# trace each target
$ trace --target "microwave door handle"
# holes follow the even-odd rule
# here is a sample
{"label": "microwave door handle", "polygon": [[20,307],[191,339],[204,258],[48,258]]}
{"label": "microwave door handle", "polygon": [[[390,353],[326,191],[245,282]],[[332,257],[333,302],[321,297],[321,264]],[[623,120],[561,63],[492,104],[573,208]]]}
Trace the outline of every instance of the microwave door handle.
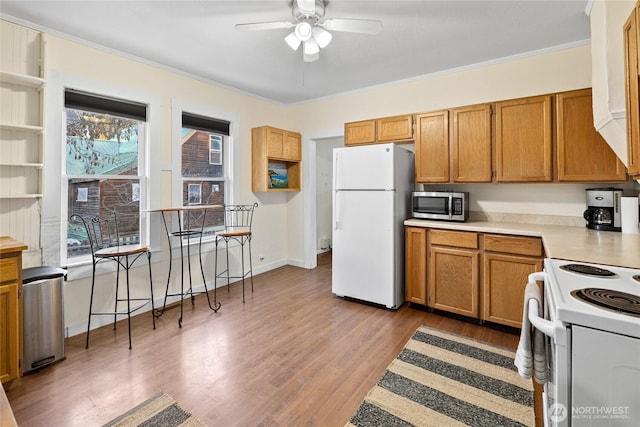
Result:
{"label": "microwave door handle", "polygon": [[453,215],[452,206],[453,208],[453,196],[451,195],[449,195],[448,200],[448,206],[449,218],[452,219]]}

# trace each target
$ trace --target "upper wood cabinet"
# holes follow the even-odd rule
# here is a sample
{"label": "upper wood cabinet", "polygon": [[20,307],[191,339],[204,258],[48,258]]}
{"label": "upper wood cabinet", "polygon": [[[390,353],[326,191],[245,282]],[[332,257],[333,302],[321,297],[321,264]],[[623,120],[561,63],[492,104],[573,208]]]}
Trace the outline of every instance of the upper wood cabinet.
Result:
{"label": "upper wood cabinet", "polygon": [[357,122],[345,123],[344,136],[344,141],[345,145],[351,145],[372,144],[376,142],[376,120],[366,120]]}
{"label": "upper wood cabinet", "polygon": [[[301,134],[267,126],[252,128],[252,191],[256,192],[279,191],[299,191],[301,171],[300,167],[301,155]],[[287,186],[274,185],[274,180],[281,183],[283,177],[278,175],[286,175]]]}
{"label": "upper wood cabinet", "polygon": [[381,118],[376,120],[376,137],[378,142],[388,142],[408,140],[413,140],[414,136],[413,125],[413,115],[401,115],[399,116]]}
{"label": "upper wood cabinet", "polygon": [[628,171],[630,175],[634,175],[638,179],[640,179],[640,89],[639,85],[640,75],[640,32],[637,27],[640,22],[640,3],[636,3],[636,6],[628,18],[623,28],[625,65],[626,93],[627,129],[627,149]]}
{"label": "upper wood cabinet", "polygon": [[490,103],[453,109],[417,114],[416,121],[415,155],[416,163],[416,181],[423,183],[469,182],[491,182],[492,177],[491,134],[491,108]]}
{"label": "upper wood cabinet", "polygon": [[268,158],[287,161],[301,161],[301,134],[271,127],[265,126],[260,128],[255,128],[255,134],[260,144],[260,138],[265,140]]}
{"label": "upper wood cabinet", "polygon": [[346,123],[344,133],[346,146],[378,143],[395,142],[412,141],[414,137],[413,130],[413,116],[410,114],[362,121]]}
{"label": "upper wood cabinet", "polygon": [[480,105],[458,108],[451,110],[452,125],[451,140],[452,153],[451,170],[451,178],[453,182],[492,182],[492,160],[491,107],[489,103]]}
{"label": "upper wood cabinet", "polygon": [[627,180],[626,168],[600,134],[596,131],[593,123],[592,94],[591,89],[573,91],[556,94],[556,143],[557,177],[558,181],[583,182],[592,182],[623,181]]}
{"label": "upper wood cabinet", "polygon": [[416,182],[427,183],[434,183],[449,182],[449,159],[450,155],[449,146],[449,114],[447,110],[441,111],[418,114],[416,116],[415,161],[415,166]]}
{"label": "upper wood cabinet", "polygon": [[496,103],[496,129],[495,134],[496,156],[496,182],[543,182],[552,181],[552,95],[546,95],[505,101]]}

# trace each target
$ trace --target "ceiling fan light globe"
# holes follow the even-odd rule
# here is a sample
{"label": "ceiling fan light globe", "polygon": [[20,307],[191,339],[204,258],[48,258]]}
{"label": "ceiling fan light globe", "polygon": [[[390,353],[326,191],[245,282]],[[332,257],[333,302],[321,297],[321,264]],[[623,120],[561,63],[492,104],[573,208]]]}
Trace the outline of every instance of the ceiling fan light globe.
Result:
{"label": "ceiling fan light globe", "polygon": [[305,41],[303,47],[305,48],[303,49],[305,55],[314,55],[319,53],[320,49],[320,48],[317,42],[313,39],[308,39],[310,40]]}
{"label": "ceiling fan light globe", "polygon": [[332,39],[332,34],[324,29],[320,27],[314,27],[313,30],[313,36],[320,48],[324,48],[329,45]]}
{"label": "ceiling fan light globe", "polygon": [[294,31],[296,36],[302,41],[306,41],[310,39],[312,35],[312,30],[311,25],[307,22],[302,22],[298,24],[297,24]]}
{"label": "ceiling fan light globe", "polygon": [[319,53],[315,53],[310,55],[306,54],[303,55],[303,60],[305,63],[308,62],[313,62],[319,59]]}
{"label": "ceiling fan light globe", "polygon": [[295,31],[285,37],[285,41],[288,45],[289,47],[295,51],[298,49],[301,43],[301,40],[296,36]]}

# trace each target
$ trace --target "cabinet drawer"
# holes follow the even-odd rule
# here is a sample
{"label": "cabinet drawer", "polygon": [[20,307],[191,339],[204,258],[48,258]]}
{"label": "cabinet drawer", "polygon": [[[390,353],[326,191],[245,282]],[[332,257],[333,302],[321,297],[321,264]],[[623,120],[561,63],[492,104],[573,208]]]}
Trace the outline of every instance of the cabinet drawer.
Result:
{"label": "cabinet drawer", "polygon": [[484,237],[484,247],[486,251],[500,252],[513,254],[535,256],[542,256],[543,252],[541,239],[537,238],[523,237],[516,236],[496,235],[486,234]]}
{"label": "cabinet drawer", "polygon": [[0,258],[0,283],[15,282],[18,278],[18,272],[17,257],[9,257],[7,258]]}
{"label": "cabinet drawer", "polygon": [[438,230],[430,230],[430,243],[434,245],[451,246],[463,248],[478,249],[478,237],[477,233],[471,232],[450,231]]}

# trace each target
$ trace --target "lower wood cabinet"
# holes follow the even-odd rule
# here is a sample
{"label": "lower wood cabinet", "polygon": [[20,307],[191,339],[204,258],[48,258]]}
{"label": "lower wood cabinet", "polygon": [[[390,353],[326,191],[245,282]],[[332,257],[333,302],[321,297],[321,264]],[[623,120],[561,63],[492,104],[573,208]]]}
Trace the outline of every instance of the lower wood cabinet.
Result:
{"label": "lower wood cabinet", "polygon": [[406,285],[407,301],[425,305],[432,308],[517,328],[521,327],[524,291],[530,273],[542,270],[544,253],[541,238],[414,227],[406,227]]}
{"label": "lower wood cabinet", "polygon": [[27,249],[27,246],[6,236],[0,236],[0,382],[5,383],[17,379],[20,375],[20,362],[22,354],[22,251]]}
{"label": "lower wood cabinet", "polygon": [[427,238],[426,240],[427,231],[425,228],[417,227],[407,227],[405,230],[405,297],[406,301],[419,304],[426,305],[426,283]]}
{"label": "lower wood cabinet", "polygon": [[484,234],[484,255],[483,306],[482,319],[518,328],[521,328],[524,297],[524,290],[528,281],[528,275],[534,272],[543,270],[543,249],[541,239],[530,237]]}
{"label": "lower wood cabinet", "polygon": [[438,309],[476,318],[478,317],[479,270],[479,254],[477,250],[473,250],[432,246],[429,251],[428,306]]}
{"label": "lower wood cabinet", "polygon": [[449,231],[430,229],[428,239],[429,245],[428,282],[427,289],[428,299],[427,306],[471,317],[477,318],[479,314],[478,298],[479,294],[479,261],[480,257],[478,241],[478,234],[473,232]]}
{"label": "lower wood cabinet", "polygon": [[4,383],[18,377],[19,373],[18,365],[19,355],[19,339],[18,335],[19,331],[18,290],[18,285],[14,283],[6,285],[0,285],[0,308],[1,314],[0,325],[0,334],[2,341],[2,345],[0,349],[0,382]]}
{"label": "lower wood cabinet", "polygon": [[524,290],[528,280],[528,275],[536,271],[542,271],[542,260],[537,258],[491,253],[484,253],[483,307],[483,320],[519,328],[521,327],[523,308]]}

